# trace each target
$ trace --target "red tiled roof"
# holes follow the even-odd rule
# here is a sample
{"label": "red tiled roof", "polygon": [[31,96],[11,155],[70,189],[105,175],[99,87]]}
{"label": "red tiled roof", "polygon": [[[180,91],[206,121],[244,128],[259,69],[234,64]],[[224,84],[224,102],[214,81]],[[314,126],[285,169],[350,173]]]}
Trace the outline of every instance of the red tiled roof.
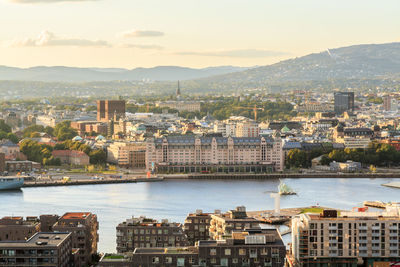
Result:
{"label": "red tiled roof", "polygon": [[85,219],[92,213],[88,212],[68,212],[70,213],[65,213],[62,217],[62,219]]}

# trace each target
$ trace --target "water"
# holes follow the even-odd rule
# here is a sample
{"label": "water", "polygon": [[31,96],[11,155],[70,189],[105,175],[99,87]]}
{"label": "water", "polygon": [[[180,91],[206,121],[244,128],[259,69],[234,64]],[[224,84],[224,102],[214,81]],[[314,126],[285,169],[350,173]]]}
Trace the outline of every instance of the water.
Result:
{"label": "water", "polygon": [[[172,221],[183,222],[188,213],[200,209],[206,212],[211,212],[217,209],[225,211],[244,204],[248,210],[260,210],[273,209],[274,204],[268,193],[276,191],[279,184],[278,178],[270,180],[177,180],[149,183],[96,185],[53,187],[24,188],[21,192],[0,192],[0,216],[20,215],[25,216],[37,216],[41,214],[61,214],[71,211],[89,211],[98,215],[100,240],[99,245],[99,252],[115,252],[115,228],[117,224],[132,216],[146,215],[158,219],[166,218]],[[374,200],[400,202],[400,189],[384,187],[380,185],[392,181],[400,181],[400,179],[285,179],[285,183],[295,190],[299,195],[283,196],[281,200],[281,207],[299,207],[317,205],[343,209],[350,209],[361,204],[364,200]]]}

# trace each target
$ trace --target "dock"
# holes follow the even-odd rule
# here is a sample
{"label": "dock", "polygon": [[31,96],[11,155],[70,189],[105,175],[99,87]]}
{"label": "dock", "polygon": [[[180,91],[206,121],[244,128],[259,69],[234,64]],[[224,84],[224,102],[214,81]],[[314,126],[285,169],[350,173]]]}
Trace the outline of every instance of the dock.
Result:
{"label": "dock", "polygon": [[151,182],[159,182],[165,179],[162,177],[155,177],[149,178],[135,177],[133,178],[106,178],[101,180],[99,179],[94,180],[90,179],[74,180],[65,181],[61,180],[49,180],[29,181],[25,181],[23,187],[23,188],[30,187],[41,187],[64,186],[74,186],[87,185],[110,184],[132,183]]}
{"label": "dock", "polygon": [[382,184],[382,186],[384,186],[394,188],[400,189],[400,182],[389,182],[391,183]]}

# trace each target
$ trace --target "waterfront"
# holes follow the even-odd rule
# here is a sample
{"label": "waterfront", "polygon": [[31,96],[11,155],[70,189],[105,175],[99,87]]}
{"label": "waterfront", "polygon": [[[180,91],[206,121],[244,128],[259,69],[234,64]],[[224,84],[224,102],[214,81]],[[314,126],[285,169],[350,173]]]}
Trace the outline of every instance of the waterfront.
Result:
{"label": "waterfront", "polygon": [[[269,197],[269,193],[278,189],[279,179],[266,180],[172,180],[156,183],[146,183],[91,185],[60,187],[49,187],[23,188],[22,191],[0,193],[0,216],[22,215],[27,216],[45,214],[62,214],[68,211],[89,211],[97,214],[100,226],[99,233],[100,237],[99,252],[110,252],[115,251],[115,228],[117,224],[132,216],[145,215],[159,219],[166,218],[179,222],[183,222],[187,214],[201,208],[206,212],[211,212],[215,209],[227,210],[239,205],[245,205],[248,210],[264,210],[273,208],[273,200]],[[310,178],[308,179],[285,179],[284,181],[298,193],[298,195],[288,196],[283,196],[281,200],[281,207],[300,207],[314,205],[350,209],[354,206],[359,205],[365,200],[400,201],[400,189],[381,186],[381,184],[395,181],[399,182],[400,178],[354,179]]]}

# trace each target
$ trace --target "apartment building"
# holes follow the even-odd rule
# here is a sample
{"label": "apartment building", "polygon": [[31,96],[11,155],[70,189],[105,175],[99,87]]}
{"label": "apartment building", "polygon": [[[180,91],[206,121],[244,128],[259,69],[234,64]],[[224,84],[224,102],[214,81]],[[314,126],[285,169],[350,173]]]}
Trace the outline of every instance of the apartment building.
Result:
{"label": "apartment building", "polygon": [[164,102],[156,103],[156,106],[162,108],[167,108],[174,109],[179,111],[183,111],[194,112],[200,111],[201,107],[201,103],[200,102],[192,101],[166,101],[168,102]]}
{"label": "apartment building", "polygon": [[73,266],[72,248],[71,233],[64,232],[50,233],[43,233],[41,232],[36,234],[26,241],[4,242],[0,242],[0,266],[13,266],[17,267],[28,266],[39,266],[58,267]]}
{"label": "apartment building", "polygon": [[79,267],[88,266],[92,261],[92,257],[97,253],[98,233],[98,225],[97,216],[89,212],[69,212],[71,213],[66,213],[55,223],[53,227],[53,231],[68,232],[72,232],[72,247],[78,249],[79,249],[78,254],[79,254],[77,259]]}
{"label": "apartment building", "polygon": [[236,125],[236,137],[258,137],[259,135],[259,131],[260,131],[258,123],[255,121],[249,120],[245,120],[247,121],[239,121]]}
{"label": "apartment building", "polygon": [[399,206],[394,205],[389,207],[383,212],[347,212],[341,211],[340,213],[335,210],[326,210],[321,214],[302,214],[295,217],[292,221],[292,247],[293,265],[300,266],[323,266],[327,265],[336,266],[357,266],[357,264],[361,264],[365,266],[380,266],[375,264],[382,262],[399,262],[400,258],[399,238],[400,226]]}
{"label": "apartment building", "polygon": [[148,139],[146,150],[146,169],[159,172],[213,172],[264,172],[279,171],[283,170],[284,162],[281,140],[280,138],[260,137],[206,137],[184,136],[173,136],[154,139]]}
{"label": "apartment building", "polygon": [[146,247],[150,248],[159,247],[182,247],[188,245],[186,236],[182,229],[182,225],[178,223],[169,223],[168,220],[162,220],[162,222],[152,219],[144,217],[139,217],[137,218],[133,217],[120,224],[116,227],[117,233],[117,253],[133,252],[137,248],[142,248]]}
{"label": "apartment building", "polygon": [[184,225],[184,231],[187,236],[187,239],[190,246],[194,246],[197,241],[202,240],[208,240],[209,238],[209,229],[211,218],[212,213],[205,213],[204,214],[202,210],[197,210],[195,211],[197,212],[188,214],[185,220]]}
{"label": "apartment building", "polygon": [[99,267],[113,266],[136,267],[152,266],[156,267],[167,266],[190,267],[202,267],[213,266],[226,267],[230,266],[237,267],[241,266],[252,267],[264,266],[271,267],[279,267],[283,266],[286,253],[284,244],[281,237],[276,229],[250,229],[243,231],[234,232],[231,238],[224,240],[220,240],[198,241],[195,246],[185,247],[153,248],[136,248],[132,254],[126,254],[125,257],[110,259],[104,258],[100,260]]}
{"label": "apartment building", "polygon": [[146,143],[137,142],[114,142],[107,147],[107,162],[115,164],[122,167],[131,168],[145,168]]}
{"label": "apartment building", "polygon": [[14,217],[3,217],[0,221],[0,241],[16,241],[27,240],[35,234],[40,231],[41,224],[37,217],[26,217],[25,221],[23,217],[16,216]]}
{"label": "apartment building", "polygon": [[220,213],[212,214],[211,217],[209,229],[209,235],[211,239],[216,240],[222,240],[232,236],[233,232],[251,228],[255,229],[256,228],[260,228],[260,223],[264,223],[252,217],[248,217],[246,211],[246,207],[241,206],[234,209],[236,210],[231,210],[226,213]]}

